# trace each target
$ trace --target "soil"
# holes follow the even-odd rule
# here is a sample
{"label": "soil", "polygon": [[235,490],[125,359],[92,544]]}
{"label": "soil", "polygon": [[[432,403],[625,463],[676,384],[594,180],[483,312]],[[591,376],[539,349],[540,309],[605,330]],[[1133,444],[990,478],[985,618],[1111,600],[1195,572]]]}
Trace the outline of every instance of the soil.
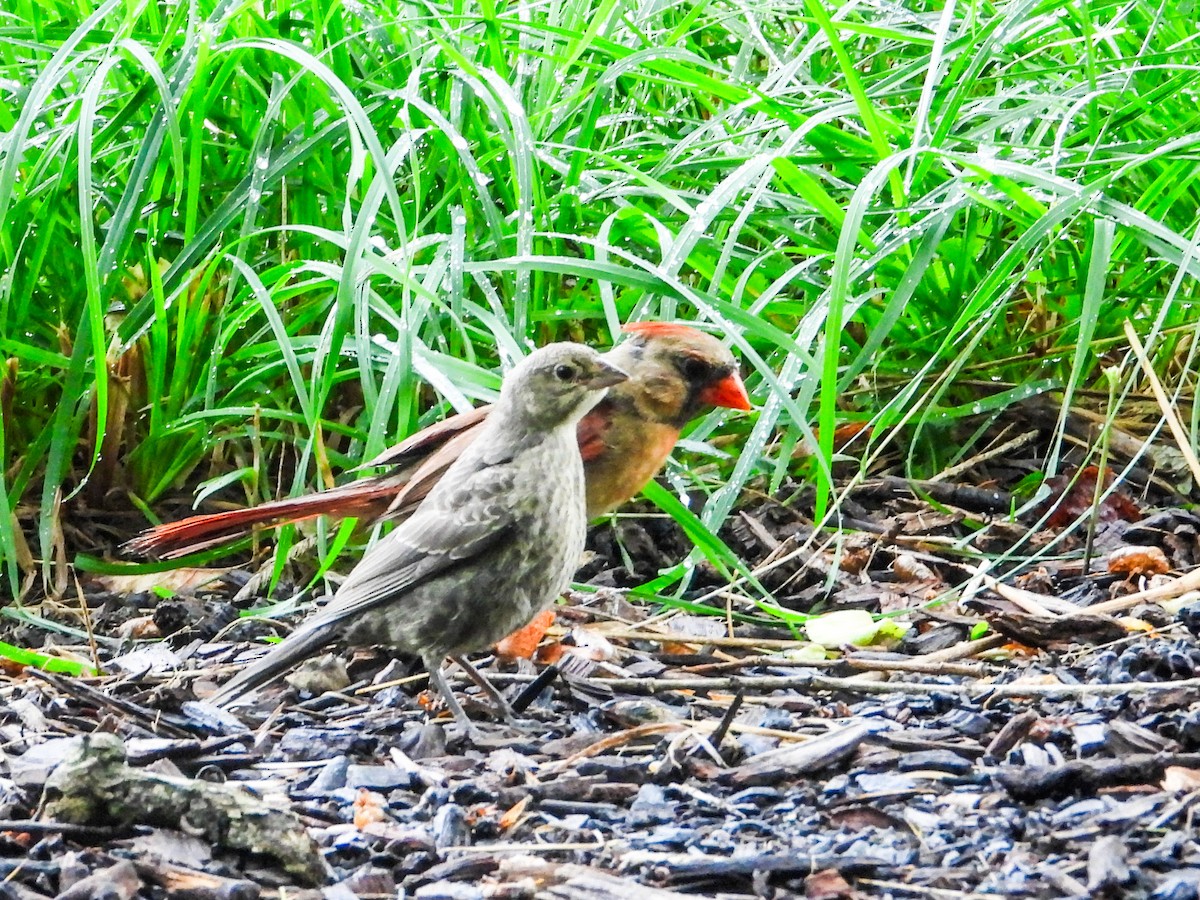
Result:
{"label": "soil", "polygon": [[[16,646],[98,662],[103,674],[75,677],[12,665],[0,681],[0,897],[192,897],[651,898],[671,896],[843,898],[1099,897],[1183,900],[1200,897],[1200,849],[1192,823],[1200,786],[1200,587],[1200,517],[1187,510],[1189,486],[1162,468],[1131,473],[1097,505],[1109,477],[1077,461],[1031,506],[1021,490],[1045,462],[1047,427],[1022,445],[922,481],[882,466],[843,492],[837,522],[816,527],[812,486],[794,482],[746,496],[721,536],[771,599],[700,562],[673,607],[639,601],[625,593],[683,559],[692,547],[672,522],[641,507],[594,528],[579,582],[531,659],[484,656],[475,661],[520,712],[516,726],[497,721],[489,703],[457,668],[447,672],[478,727],[463,735],[440,708],[418,663],[366,647],[325,657],[227,712],[203,698],[303,614],[277,608],[269,618],[240,618],[271,584],[251,561],[218,573],[176,572],[170,598],[139,582],[79,574],[82,593],[26,607],[5,620],[0,638]],[[848,609],[885,615],[904,635],[860,646],[850,630],[823,650],[804,639],[802,616]],[[273,589],[275,598],[314,601],[286,578]]]}

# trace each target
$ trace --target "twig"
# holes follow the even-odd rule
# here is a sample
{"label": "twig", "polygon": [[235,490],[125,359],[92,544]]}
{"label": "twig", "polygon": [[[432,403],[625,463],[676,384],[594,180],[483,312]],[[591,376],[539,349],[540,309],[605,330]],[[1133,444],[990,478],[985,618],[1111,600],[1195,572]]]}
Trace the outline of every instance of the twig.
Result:
{"label": "twig", "polygon": [[531,854],[547,852],[566,851],[597,850],[601,849],[607,844],[605,840],[594,842],[548,843],[517,842],[507,843],[496,843],[476,845],[459,845],[446,847],[440,852],[447,853],[451,852],[470,853],[514,853]]}
{"label": "twig", "polygon": [[720,746],[731,725],[734,723],[734,719],[744,700],[744,692],[738,692],[730,703],[720,722],[710,737],[710,742],[713,748],[719,753]]}
{"label": "twig", "polygon": [[1034,766],[1002,766],[992,773],[1016,800],[1034,801],[1065,796],[1074,793],[1091,793],[1106,787],[1124,784],[1141,784],[1160,781],[1168,767],[1175,766],[1192,769],[1200,765],[1200,753],[1134,753],[1115,759],[1073,759],[1056,765]]}
{"label": "twig", "polygon": [[1124,323],[1124,331],[1133,352],[1149,383],[1153,393],[1180,452],[1188,465],[1195,483],[1200,485],[1200,461],[1192,447],[1191,442],[1147,356],[1146,352],[1131,322],[1127,318]]}
{"label": "twig", "polygon": [[[609,639],[640,640],[662,643],[676,643],[772,650],[787,650],[810,646],[811,642],[792,639],[766,639],[731,637],[702,637],[673,633],[654,633],[640,631],[636,629],[616,630],[602,630],[598,632]],[[943,662],[964,659],[1003,645],[1008,640],[998,635],[989,635],[982,638],[966,642],[941,650],[922,655],[920,659],[926,662]]]}
{"label": "twig", "polygon": [[1027,710],[1009,719],[986,747],[985,754],[998,759],[1003,758],[1007,752],[1023,740],[1040,717],[1034,710]]}
{"label": "twig", "polygon": [[556,773],[569,769],[579,761],[628,743],[642,737],[655,735],[677,730],[685,724],[681,722],[658,722],[638,726],[606,737],[561,760],[553,762],[539,770],[540,775]]}
{"label": "twig", "polygon": [[1084,611],[1083,609],[1056,597],[1040,594],[1005,584],[980,569],[973,569],[968,566],[967,570],[972,572],[993,592],[1014,604],[1026,613],[1050,617],[1057,613],[1068,615]]}
{"label": "twig", "polygon": [[[1151,603],[1174,598],[1193,591],[1200,590],[1200,567],[1174,579],[1169,583],[1114,599],[1084,607],[1078,607],[1055,598],[1026,591],[999,583],[989,576],[982,576],[997,594],[1019,605],[1042,606],[1042,615],[1052,615],[1051,610],[1060,613],[1061,617],[1102,615],[1126,610],[1143,603]],[[1016,600],[1019,595],[1022,601]]]}
{"label": "twig", "polygon": [[991,650],[997,649],[1007,643],[1008,639],[1000,634],[992,634],[974,640],[965,642],[937,651],[922,655],[921,659],[927,663],[936,662],[947,662],[962,659],[966,659]]}
{"label": "twig", "polygon": [[26,670],[32,676],[47,682],[63,693],[76,696],[101,708],[111,709],[129,716],[142,723],[155,734],[161,731],[178,737],[187,738],[193,737],[197,726],[180,716],[152,710],[121,698],[111,697],[77,679],[60,678],[50,673],[31,667]]}
{"label": "twig", "polygon": [[764,655],[755,655],[732,661],[701,664],[682,668],[681,671],[696,675],[759,666],[770,666],[778,668],[806,668],[823,669],[844,666],[862,671],[903,672],[936,675],[953,675],[967,677],[979,677],[987,674],[987,669],[979,663],[967,663],[927,662],[924,658],[910,659],[876,659],[850,656],[820,660],[795,659]]}
{"label": "twig", "polygon": [[810,642],[793,639],[766,639],[719,636],[700,636],[669,632],[650,632],[632,628],[612,630],[601,628],[596,631],[608,639],[641,640],[659,643],[674,643],[728,647],[755,648],[785,650],[807,646]]}
{"label": "twig", "polygon": [[511,709],[517,713],[523,712],[536,698],[548,686],[559,676],[561,670],[557,664],[551,664],[541,671],[535,679],[526,686],[510,704]]}
{"label": "twig", "polygon": [[1030,443],[1037,438],[1039,433],[1036,429],[1020,435],[973,456],[956,465],[946,469],[928,479],[928,483],[936,483],[950,480],[978,465],[989,460],[1001,457],[1009,457],[1012,452]]}
{"label": "twig", "polygon": [[1173,690],[1186,691],[1200,689],[1200,678],[1160,682],[1069,684],[1005,684],[985,683],[963,684],[935,684],[920,682],[870,682],[806,672],[788,676],[734,676],[722,678],[630,678],[592,679],[617,691],[650,694],[673,690],[735,692],[740,691],[789,690],[836,691],[866,694],[949,694],[968,697],[1008,698],[1014,697],[1067,698],[1083,696],[1108,696],[1131,695]]}
{"label": "twig", "polygon": [[98,651],[98,647],[93,629],[90,611],[86,601],[85,595],[76,572],[72,569],[72,575],[76,589],[80,610],[80,614],[85,626],[94,668],[97,673],[102,672],[103,668]]}
{"label": "twig", "polygon": [[1079,614],[1104,614],[1126,610],[1143,603],[1153,603],[1163,600],[1175,598],[1192,591],[1200,590],[1200,567],[1175,579],[1170,583],[1131,594],[1124,597],[1077,609]]}
{"label": "twig", "polygon": [[932,675],[951,675],[965,677],[981,677],[988,674],[988,669],[981,663],[963,663],[928,661],[922,658],[910,660],[880,660],[850,656],[843,661],[851,668],[863,671],[892,672],[901,672]]}
{"label": "twig", "polygon": [[[715,733],[722,723],[711,721],[697,721],[679,720],[674,721],[649,723],[631,728],[605,737],[564,759],[553,761],[539,769],[539,776],[557,774],[570,768],[579,761],[645,737],[676,732]],[[730,732],[758,735],[786,741],[801,742],[812,740],[814,735],[767,728],[730,721],[728,728]]]}
{"label": "twig", "polygon": [[33,834],[59,834],[69,837],[78,837],[99,840],[105,840],[130,833],[132,827],[122,827],[74,824],[46,820],[0,819],[0,832],[13,832]]}

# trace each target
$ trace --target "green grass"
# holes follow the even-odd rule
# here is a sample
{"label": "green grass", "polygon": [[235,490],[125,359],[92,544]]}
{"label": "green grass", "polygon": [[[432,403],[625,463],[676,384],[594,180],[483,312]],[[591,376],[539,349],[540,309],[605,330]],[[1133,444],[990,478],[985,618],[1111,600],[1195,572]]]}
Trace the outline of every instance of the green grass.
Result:
{"label": "green grass", "polygon": [[[651,317],[700,319],[729,337],[746,361],[759,413],[727,427],[744,432],[731,461],[709,474],[702,526],[715,531],[751,478],[777,485],[793,463],[788,449],[817,429],[824,464],[814,467],[819,513],[837,509],[828,472],[835,423],[868,419],[875,427],[848,451],[865,467],[899,445],[918,476],[954,461],[954,451],[926,452],[950,420],[997,411],[1017,396],[1102,389],[1105,354],[1124,354],[1123,320],[1133,318],[1170,387],[1193,391],[1200,144],[1200,50],[1192,18],[1148,2],[823,5],[762,3],[471,2],[103,4],[93,12],[64,0],[15,0],[0,16],[0,350],[8,364],[0,384],[0,555],[10,591],[40,570],[47,590],[64,579],[54,563],[70,498],[146,506],[204,479],[245,500],[310,487],[448,411],[494,395],[499,364],[552,337],[610,342],[622,321]],[[13,513],[34,506],[30,564]],[[674,485],[695,486],[683,467]],[[1123,392],[1139,378],[1127,365]],[[710,437],[715,417],[692,435]]]}

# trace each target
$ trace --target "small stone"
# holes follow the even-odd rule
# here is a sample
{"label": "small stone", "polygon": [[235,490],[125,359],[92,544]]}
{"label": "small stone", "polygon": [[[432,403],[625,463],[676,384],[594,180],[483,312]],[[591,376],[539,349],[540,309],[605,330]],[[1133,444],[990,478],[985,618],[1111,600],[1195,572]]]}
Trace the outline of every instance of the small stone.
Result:
{"label": "small stone", "polygon": [[458,882],[441,881],[430,884],[424,885],[416,889],[414,896],[420,900],[483,900],[484,894],[483,889],[477,886]]}
{"label": "small stone", "polygon": [[388,765],[377,766],[359,765],[349,765],[345,783],[352,788],[365,788],[371,790],[386,791],[410,786],[412,779],[410,775],[397,767]]}
{"label": "small stone", "polygon": [[346,755],[357,749],[364,749],[362,745],[368,741],[357,730],[347,729],[330,729],[311,727],[296,727],[285,732],[276,749],[276,755],[288,761],[313,761],[326,759],[338,755]]}
{"label": "small stone", "polygon": [[875,774],[871,773],[863,773],[855,777],[858,787],[866,793],[904,793],[914,791],[918,789],[917,781],[913,777],[888,773]]}
{"label": "small stone", "polygon": [[343,755],[329,760],[321,769],[314,780],[307,788],[307,793],[328,794],[343,788],[347,786],[348,774],[350,767],[349,758]]}
{"label": "small stone", "polygon": [[435,814],[433,824],[433,837],[435,847],[438,851],[442,851],[449,847],[456,847],[467,846],[471,843],[469,829],[466,823],[466,814],[463,808],[457,804],[447,803],[439,808]]}
{"label": "small stone", "polygon": [[968,760],[949,750],[940,749],[911,752],[903,755],[899,761],[898,767],[900,771],[909,772],[924,770],[931,770],[958,775],[967,775],[972,769],[972,763]]}
{"label": "small stone", "polygon": [[54,738],[32,747],[23,754],[9,758],[9,774],[13,782],[19,787],[27,788],[43,786],[52,770],[79,749],[81,743],[78,738]]}
{"label": "small stone", "polygon": [[338,656],[328,653],[305,662],[294,672],[284,678],[287,683],[300,692],[316,696],[329,692],[343,690],[352,683],[344,663]]}
{"label": "small stone", "polygon": [[1161,882],[1150,895],[1150,900],[1198,900],[1200,896],[1200,870],[1192,869],[1188,869],[1171,873]]}
{"label": "small stone", "polygon": [[674,821],[676,813],[675,805],[667,802],[665,792],[660,786],[648,783],[642,785],[630,806],[628,823],[635,828]]}
{"label": "small stone", "polygon": [[1097,752],[1105,746],[1108,730],[1103,723],[1089,723],[1074,726],[1071,730],[1076,747],[1080,753],[1085,755]]}

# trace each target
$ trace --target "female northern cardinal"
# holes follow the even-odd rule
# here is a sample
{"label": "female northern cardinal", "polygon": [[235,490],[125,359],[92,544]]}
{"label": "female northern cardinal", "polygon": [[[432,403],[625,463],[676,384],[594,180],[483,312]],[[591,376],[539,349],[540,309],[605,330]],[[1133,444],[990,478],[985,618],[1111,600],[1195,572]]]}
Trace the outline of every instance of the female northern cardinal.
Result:
{"label": "female northern cardinal", "polygon": [[[624,326],[628,337],[606,356],[630,375],[578,423],[577,435],[585,469],[588,518],[609,511],[637,494],[664,464],[679,437],[682,427],[704,410],[717,406],[746,411],[751,407],[731,352],[713,337],[683,324],[638,323]],[[376,457],[365,467],[388,466],[390,471],[322,492],[266,503],[246,509],[194,516],[147,530],[126,544],[131,551],[170,559],[243,537],[257,526],[279,526],[325,515],[369,519],[402,518],[410,514],[459,455],[475,440],[493,407],[483,406],[428,427]]]}
{"label": "female northern cardinal", "polygon": [[587,523],[583,468],[574,426],[602,397],[605,389],[626,380],[627,375],[598,352],[579,344],[558,343],[537,350],[506,377],[499,400],[471,444],[461,452],[408,519],[366,553],[327,606],[220,690],[211,700],[220,706],[277,676],[337,637],[354,644],[384,644],[422,657],[433,681],[461,725],[471,727],[440,671],[443,659],[483,649],[526,623],[567,587],[583,550]]}

